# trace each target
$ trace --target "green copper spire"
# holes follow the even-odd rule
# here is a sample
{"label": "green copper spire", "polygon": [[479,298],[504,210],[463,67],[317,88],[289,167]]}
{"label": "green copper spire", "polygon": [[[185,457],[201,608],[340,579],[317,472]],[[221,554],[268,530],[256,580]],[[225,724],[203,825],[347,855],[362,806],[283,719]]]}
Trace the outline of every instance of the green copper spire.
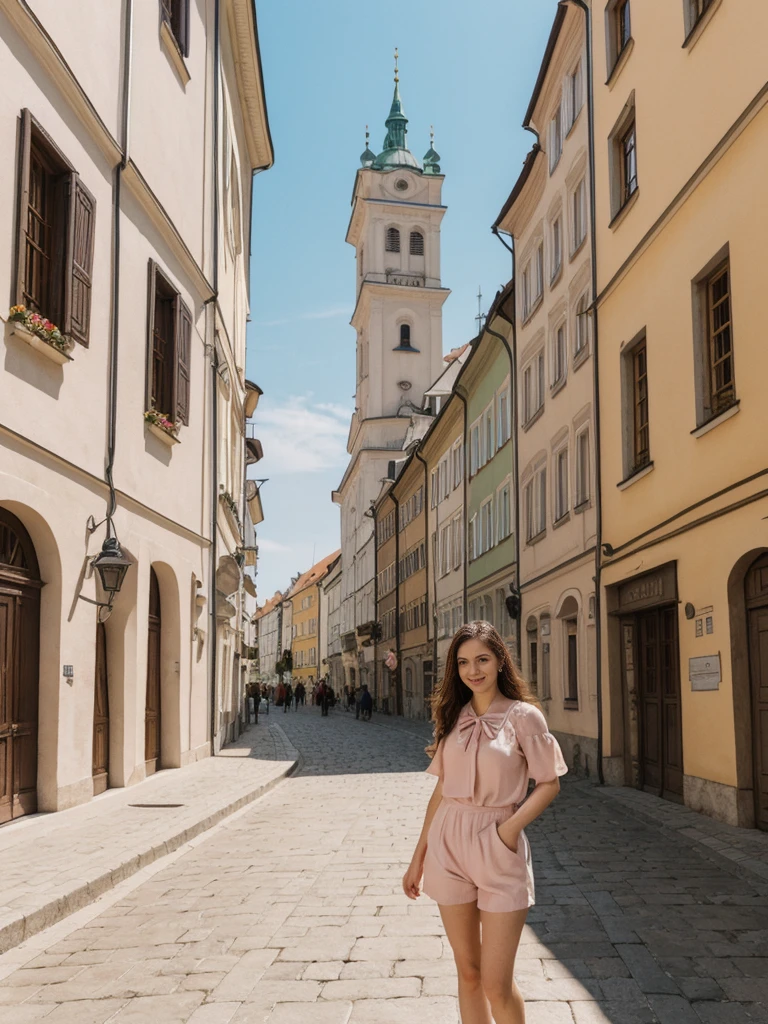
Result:
{"label": "green copper spire", "polygon": [[407,128],[408,120],[404,115],[402,102],[399,90],[398,50],[395,49],[395,89],[389,115],[385,123],[387,130],[383,145],[383,149],[372,166],[377,170],[393,169],[399,167],[409,167],[420,170],[420,165],[407,148]]}
{"label": "green copper spire", "polygon": [[435,175],[440,174],[440,156],[434,148],[434,130],[431,125],[430,132],[430,147],[423,159],[424,175]]}

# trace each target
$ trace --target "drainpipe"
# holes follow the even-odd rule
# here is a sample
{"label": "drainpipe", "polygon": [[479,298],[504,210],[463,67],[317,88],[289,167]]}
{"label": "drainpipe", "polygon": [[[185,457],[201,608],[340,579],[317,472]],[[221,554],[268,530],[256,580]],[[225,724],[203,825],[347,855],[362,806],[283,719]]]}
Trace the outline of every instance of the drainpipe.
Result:
{"label": "drainpipe", "polygon": [[592,281],[593,351],[594,434],[595,462],[596,541],[595,550],[595,613],[598,734],[597,739],[597,765],[599,784],[605,785],[603,766],[603,708],[602,675],[601,568],[602,538],[602,500],[600,418],[599,363],[597,292],[597,249],[594,105],[592,27],[592,15],[589,6],[582,0],[569,0],[584,12],[586,41],[586,69],[589,142],[588,149],[590,184],[591,269]]}
{"label": "drainpipe", "polygon": [[[507,353],[510,363],[510,370],[512,413],[513,422],[512,427],[514,473],[515,478],[514,493],[515,523],[515,581],[519,592],[519,537],[520,531],[519,514],[518,467],[517,453],[518,437],[517,427],[516,332],[515,317],[511,319],[499,311],[499,315],[509,322],[512,328],[512,348],[504,336],[490,328],[486,322],[483,330],[501,341]],[[521,605],[515,620],[516,653],[518,664],[522,664],[521,653]],[[497,229],[493,229],[493,233],[497,235],[512,255],[512,277],[514,281],[514,248],[507,246],[500,237]]]}
{"label": "drainpipe", "polygon": [[468,613],[467,598],[468,538],[467,540],[468,522],[468,488],[469,466],[469,442],[467,433],[468,427],[468,401],[461,389],[457,388],[455,392],[463,403],[463,450],[464,462],[463,485],[463,541],[465,556],[462,560],[463,564],[463,619],[466,623]]}
{"label": "drainpipe", "polygon": [[403,715],[402,706],[401,658],[400,653],[400,590],[399,519],[399,512],[400,504],[394,493],[390,491],[395,508],[395,576],[396,584],[395,633],[397,664],[395,672],[395,714],[399,716]]}
{"label": "drainpipe", "polygon": [[[429,523],[428,478],[428,469],[426,461],[417,449],[414,456],[421,462],[424,468],[424,503],[425,525],[425,542],[427,589],[427,605],[428,603],[428,585],[430,556],[429,533],[428,527]],[[437,664],[437,553],[432,559],[432,564],[434,587],[434,613],[432,617],[433,633],[433,672],[432,676],[433,690],[436,678]],[[435,505],[436,531],[436,551],[439,550],[439,538],[437,532],[439,524],[439,503]],[[428,634],[427,639],[429,642],[429,624],[430,616],[426,615]]]}
{"label": "drainpipe", "polygon": [[212,274],[214,298],[208,301],[214,304],[211,313],[213,319],[211,361],[211,481],[209,573],[209,661],[211,755],[215,755],[217,711],[217,631],[216,596],[218,497],[218,356],[216,344],[216,297],[218,293],[219,225],[219,185],[218,181],[219,165],[219,88],[220,66],[220,0],[214,2],[213,108],[213,149]]}

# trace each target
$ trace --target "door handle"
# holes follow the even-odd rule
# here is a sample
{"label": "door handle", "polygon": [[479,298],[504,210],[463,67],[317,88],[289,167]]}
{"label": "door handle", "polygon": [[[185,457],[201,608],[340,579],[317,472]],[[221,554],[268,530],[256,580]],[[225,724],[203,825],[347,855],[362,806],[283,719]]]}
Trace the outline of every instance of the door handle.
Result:
{"label": "door handle", "polygon": [[19,725],[14,723],[11,727],[10,731],[12,736],[15,736],[18,732],[20,727]]}

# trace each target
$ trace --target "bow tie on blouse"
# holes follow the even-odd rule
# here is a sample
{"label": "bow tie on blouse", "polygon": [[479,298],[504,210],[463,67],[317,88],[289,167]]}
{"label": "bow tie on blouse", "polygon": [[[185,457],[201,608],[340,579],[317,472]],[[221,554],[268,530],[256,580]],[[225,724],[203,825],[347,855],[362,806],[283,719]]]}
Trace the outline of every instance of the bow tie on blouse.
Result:
{"label": "bow tie on blouse", "polygon": [[492,740],[496,738],[507,716],[507,710],[499,712],[486,712],[483,716],[478,716],[471,706],[461,712],[457,725],[457,742],[462,747],[469,760],[466,773],[462,776],[462,792],[453,795],[460,797],[472,799],[474,795],[476,778],[477,758],[482,733]]}

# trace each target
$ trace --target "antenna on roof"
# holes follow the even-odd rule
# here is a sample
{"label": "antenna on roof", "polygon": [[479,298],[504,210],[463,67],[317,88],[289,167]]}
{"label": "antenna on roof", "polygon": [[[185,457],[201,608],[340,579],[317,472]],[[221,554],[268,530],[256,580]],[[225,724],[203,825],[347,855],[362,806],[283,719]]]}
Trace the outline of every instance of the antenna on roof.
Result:
{"label": "antenna on roof", "polygon": [[477,321],[478,327],[477,334],[479,335],[483,328],[486,319],[486,315],[482,313],[482,295],[481,288],[479,285],[477,297],[478,301],[478,313],[475,319]]}

